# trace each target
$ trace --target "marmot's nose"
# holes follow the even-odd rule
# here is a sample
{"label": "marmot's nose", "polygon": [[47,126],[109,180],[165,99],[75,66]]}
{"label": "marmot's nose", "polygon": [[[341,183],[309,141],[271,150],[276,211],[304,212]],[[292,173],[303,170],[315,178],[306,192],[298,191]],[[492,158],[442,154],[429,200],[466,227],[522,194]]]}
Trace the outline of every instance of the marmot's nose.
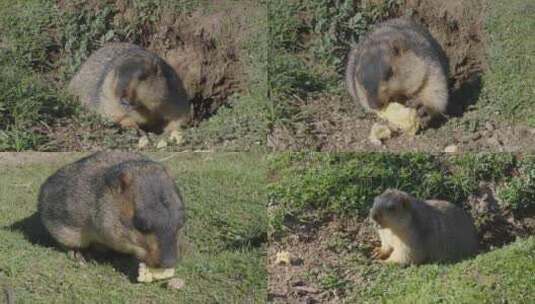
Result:
{"label": "marmot's nose", "polygon": [[166,254],[161,257],[159,265],[162,268],[174,268],[177,262],[177,257],[173,255],[168,255]]}

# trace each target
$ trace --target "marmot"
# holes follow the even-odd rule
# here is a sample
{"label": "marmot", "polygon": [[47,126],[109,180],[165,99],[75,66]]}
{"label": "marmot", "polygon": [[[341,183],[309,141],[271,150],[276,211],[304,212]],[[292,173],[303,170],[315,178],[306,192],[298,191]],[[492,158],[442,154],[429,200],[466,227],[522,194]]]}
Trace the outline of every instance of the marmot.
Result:
{"label": "marmot", "polygon": [[111,43],[104,46],[91,55],[71,81],[68,89],[71,94],[79,97],[82,103],[125,128],[132,127],[158,133],[176,130],[188,123],[191,117],[190,103],[183,85],[174,70],[162,59],[157,55],[135,45],[126,43]]}
{"label": "marmot", "polygon": [[391,102],[400,102],[417,109],[424,125],[428,124],[432,117],[446,112],[448,103],[448,60],[443,50],[425,27],[409,19],[397,18],[379,24],[350,51],[346,68],[346,84],[349,92],[354,100],[359,102],[365,109],[373,111],[381,109]]}
{"label": "marmot", "polygon": [[178,233],[185,221],[184,202],[180,193],[165,167],[139,154],[122,152],[98,152],[60,169],[46,180],[41,187],[38,200],[38,211],[43,224],[54,239],[66,248],[76,250],[94,245],[133,255],[151,267],[164,268],[175,267],[178,253]]}
{"label": "marmot", "polygon": [[446,201],[434,200],[421,201],[404,192],[397,190],[389,189],[375,198],[370,214],[371,219],[379,225],[378,233],[381,241],[381,247],[374,250],[373,257],[389,263],[408,264],[418,264],[434,262],[445,262],[458,260],[476,253],[478,246],[477,235],[472,219],[460,208]]}

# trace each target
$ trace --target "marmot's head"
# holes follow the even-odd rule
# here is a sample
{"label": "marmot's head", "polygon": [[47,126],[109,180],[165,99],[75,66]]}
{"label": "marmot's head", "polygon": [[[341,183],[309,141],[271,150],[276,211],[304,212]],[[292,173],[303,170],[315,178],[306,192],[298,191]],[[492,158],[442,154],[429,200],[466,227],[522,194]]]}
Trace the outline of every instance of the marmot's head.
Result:
{"label": "marmot's head", "polygon": [[411,203],[414,199],[412,196],[405,192],[393,189],[388,189],[380,195],[375,197],[372,209],[370,211],[370,218],[380,226],[383,228],[390,228],[394,229],[404,227],[410,224],[412,218]]}
{"label": "marmot's head", "polygon": [[416,55],[409,45],[409,43],[406,38],[396,33],[382,33],[365,44],[361,52],[356,72],[357,86],[368,102],[368,108],[375,110],[380,110],[391,102],[397,102],[404,103],[420,90],[426,79],[428,74],[427,63]]}
{"label": "marmot's head", "polygon": [[119,219],[111,219],[116,228],[123,231],[121,240],[126,243],[120,245],[130,249],[136,256],[150,267],[170,268],[176,264],[178,256],[178,234],[185,221],[185,216],[183,200],[177,188],[166,169],[162,165],[149,161],[139,161],[135,160],[122,163],[113,167],[106,175],[106,184],[115,197],[113,201],[118,204]]}
{"label": "marmot's head", "polygon": [[[132,56],[123,60],[115,70],[116,81],[115,92],[126,112],[135,111],[151,117],[159,116],[160,120],[169,113],[164,112],[170,108],[181,108],[185,117],[189,118],[191,110],[191,104],[185,92],[182,82],[178,77],[173,69],[162,59],[157,57],[153,58],[145,56]],[[162,132],[160,122],[152,122],[157,126],[140,127],[158,133]]]}

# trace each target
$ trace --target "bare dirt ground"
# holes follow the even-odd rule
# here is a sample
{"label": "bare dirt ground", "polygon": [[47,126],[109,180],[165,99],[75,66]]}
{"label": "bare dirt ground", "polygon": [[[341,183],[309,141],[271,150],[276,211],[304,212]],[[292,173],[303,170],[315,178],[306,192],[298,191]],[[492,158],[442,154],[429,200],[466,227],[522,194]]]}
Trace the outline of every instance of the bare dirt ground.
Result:
{"label": "bare dirt ground", "polygon": [[443,152],[448,145],[456,145],[459,152],[482,151],[502,152],[529,151],[535,147],[535,128],[519,125],[510,125],[496,120],[491,117],[486,118],[484,122],[475,126],[466,122],[475,119],[481,119],[480,114],[475,112],[465,112],[463,118],[453,117],[445,124],[436,128],[429,128],[413,137],[401,134],[386,141],[380,146],[371,143],[368,139],[372,125],[379,120],[372,115],[364,113],[360,106],[353,103],[348,96],[342,97],[325,95],[313,100],[305,101],[302,109],[310,118],[294,126],[293,130],[289,130],[283,125],[276,125],[269,139],[270,146],[276,151],[308,149],[322,151],[412,151]]}
{"label": "bare dirt ground", "polygon": [[292,125],[275,124],[268,144],[276,151],[289,150],[350,151],[416,151],[443,152],[446,146],[455,145],[459,152],[470,151],[529,151],[535,147],[535,128],[519,125],[510,125],[495,118],[500,114],[489,111],[474,110],[474,105],[479,99],[482,86],[481,76],[487,67],[485,60],[486,49],[483,22],[486,8],[483,1],[477,0],[460,1],[462,0],[448,1],[432,0],[428,1],[410,0],[402,4],[395,16],[408,15],[424,24],[442,46],[449,60],[450,86],[450,106],[448,110],[449,119],[438,123],[413,137],[399,135],[387,140],[381,146],[372,144],[368,139],[371,127],[378,119],[371,114],[365,114],[360,106],[352,102],[349,94],[339,95],[322,94],[303,100],[296,99],[295,103],[301,108],[302,118]]}
{"label": "bare dirt ground", "polygon": [[[270,303],[340,303],[347,294],[353,290],[366,287],[369,273],[376,267],[384,267],[370,258],[372,249],[380,243],[370,219],[348,218],[331,218],[316,227],[306,227],[302,226],[292,227],[292,232],[280,238],[271,240],[268,255],[269,290],[268,299]],[[481,253],[506,245],[519,237],[526,237],[535,233],[535,212],[516,216],[498,207],[493,185],[483,185],[480,193],[470,198],[466,207],[475,219],[480,239]],[[288,251],[292,258],[290,264],[276,264],[277,252]],[[334,282],[330,281],[333,273],[338,279]]]}
{"label": "bare dirt ground", "polygon": [[11,166],[21,166],[30,164],[49,163],[64,163],[66,159],[73,159],[81,158],[84,154],[79,153],[75,152],[0,152],[0,166],[6,167]]}

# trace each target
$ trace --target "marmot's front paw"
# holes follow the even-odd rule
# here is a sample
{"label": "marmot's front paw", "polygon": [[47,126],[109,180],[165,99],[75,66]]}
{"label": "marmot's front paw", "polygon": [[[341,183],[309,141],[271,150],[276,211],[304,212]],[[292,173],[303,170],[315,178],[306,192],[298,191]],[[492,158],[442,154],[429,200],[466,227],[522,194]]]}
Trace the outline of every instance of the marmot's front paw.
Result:
{"label": "marmot's front paw", "polygon": [[383,250],[382,247],[376,247],[372,252],[372,257],[373,259],[384,260],[388,258],[391,254],[393,250]]}
{"label": "marmot's front paw", "polygon": [[421,126],[425,128],[426,127],[429,125],[433,117],[432,113],[425,107],[420,105],[417,109],[417,111]]}
{"label": "marmot's front paw", "polygon": [[81,251],[74,249],[73,250],[69,250],[67,254],[70,259],[75,261],[79,263],[80,264],[86,264],[87,262],[84,256]]}

